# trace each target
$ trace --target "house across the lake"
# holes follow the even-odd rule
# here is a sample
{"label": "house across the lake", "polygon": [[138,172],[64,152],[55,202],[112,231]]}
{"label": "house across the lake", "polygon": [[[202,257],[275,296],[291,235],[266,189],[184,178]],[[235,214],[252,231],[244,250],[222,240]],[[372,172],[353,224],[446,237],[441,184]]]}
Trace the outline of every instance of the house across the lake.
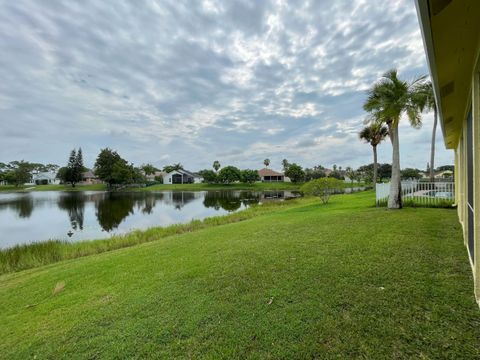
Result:
{"label": "house across the lake", "polygon": [[60,184],[60,180],[57,177],[55,172],[38,172],[33,174],[32,175],[32,180],[31,182],[36,185]]}
{"label": "house across the lake", "polygon": [[183,169],[178,169],[180,170],[175,170],[170,172],[163,175],[163,184],[184,184],[201,183],[203,179],[200,175],[191,172]]}
{"label": "house across the lake", "polygon": [[162,180],[167,173],[163,171],[156,171],[152,174],[146,174],[143,172],[147,181],[154,181],[159,178],[162,178]]}
{"label": "house across the lake", "polygon": [[90,170],[87,171],[82,173],[82,179],[81,183],[84,184],[98,184],[103,182]]}
{"label": "house across the lake", "polygon": [[263,169],[259,170],[258,169],[258,174],[260,177],[262,182],[288,182],[291,180],[287,177],[285,177],[283,173],[280,173],[270,169],[266,168]]}
{"label": "house across the lake", "polygon": [[455,189],[455,198],[459,219],[463,229],[464,240],[473,272],[476,299],[480,304],[480,168],[479,164],[480,154],[480,33],[479,29],[480,9],[480,0],[451,1],[417,0],[416,5],[423,38],[440,121],[446,148],[455,151],[455,169],[454,173]]}

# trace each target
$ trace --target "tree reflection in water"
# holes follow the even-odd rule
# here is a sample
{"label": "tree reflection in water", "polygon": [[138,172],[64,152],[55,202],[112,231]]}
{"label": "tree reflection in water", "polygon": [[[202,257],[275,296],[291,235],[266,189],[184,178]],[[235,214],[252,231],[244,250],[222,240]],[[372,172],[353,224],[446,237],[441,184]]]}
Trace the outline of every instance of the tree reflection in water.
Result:
{"label": "tree reflection in water", "polygon": [[133,208],[135,204],[133,196],[127,196],[130,194],[112,193],[105,193],[105,196],[100,199],[96,204],[96,213],[97,219],[102,229],[108,232],[117,228],[120,224],[128,215],[133,214]]}
{"label": "tree reflection in water", "polygon": [[76,234],[74,240],[101,238],[108,236],[104,232],[114,232],[120,229],[122,233],[135,229],[143,229],[154,226],[167,226],[175,222],[182,223],[195,219],[203,219],[209,216],[231,212],[248,207],[261,201],[275,200],[290,197],[287,193],[244,191],[172,191],[150,192],[41,192],[0,194],[0,227],[11,229],[11,234],[15,233],[15,238],[12,243],[24,243],[52,238],[62,238]]}
{"label": "tree reflection in water", "polygon": [[63,194],[59,197],[58,202],[58,207],[63,210],[67,211],[70,220],[71,226],[74,230],[83,230],[84,218],[84,212],[86,199],[86,195],[82,193],[71,193],[67,194]]}
{"label": "tree reflection in water", "polygon": [[257,204],[260,200],[260,193],[245,191],[214,191],[205,193],[203,205],[208,208],[213,208],[216,210],[223,209],[230,212],[238,210],[242,205],[247,206],[254,204]]}
{"label": "tree reflection in water", "polygon": [[18,217],[23,218],[29,218],[33,212],[34,206],[34,200],[30,194],[21,194],[21,196],[13,198],[13,199],[0,202],[0,210],[11,209],[17,213]]}

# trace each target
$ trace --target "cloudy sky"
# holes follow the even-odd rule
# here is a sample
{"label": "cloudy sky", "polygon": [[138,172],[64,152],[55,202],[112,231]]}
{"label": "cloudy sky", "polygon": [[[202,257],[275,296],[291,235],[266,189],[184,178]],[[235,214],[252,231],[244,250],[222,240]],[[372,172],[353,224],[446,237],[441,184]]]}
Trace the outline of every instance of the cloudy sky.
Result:
{"label": "cloudy sky", "polygon": [[[122,1],[19,1],[0,0],[0,162],[22,159],[36,162],[64,164],[72,147],[82,146],[87,166],[92,166],[100,149],[106,146],[115,149],[126,159],[137,164],[148,162],[158,166],[178,162],[193,170],[210,167],[214,160],[243,167],[260,168],[264,158],[271,158],[273,168],[280,169],[280,161],[284,158],[308,167],[319,164],[330,167],[334,164],[354,167],[371,162],[371,147],[360,142],[357,135],[365,115],[362,109],[366,89],[388,68],[397,67],[401,76],[408,79],[428,72],[413,0],[221,1],[138,0]],[[425,167],[429,157],[432,114],[425,114],[423,129],[411,130],[405,121],[400,133],[402,167]],[[437,165],[453,163],[453,153],[445,150],[439,129]],[[389,162],[391,154],[391,143],[385,142],[379,149],[379,161]]]}

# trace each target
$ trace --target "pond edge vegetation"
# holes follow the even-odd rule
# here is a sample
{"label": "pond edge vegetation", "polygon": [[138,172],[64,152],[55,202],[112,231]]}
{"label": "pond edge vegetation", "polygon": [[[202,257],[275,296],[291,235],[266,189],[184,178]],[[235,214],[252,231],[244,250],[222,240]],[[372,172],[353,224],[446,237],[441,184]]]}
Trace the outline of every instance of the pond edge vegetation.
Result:
{"label": "pond edge vegetation", "polygon": [[222,225],[243,221],[274,211],[298,204],[298,200],[293,199],[288,201],[268,202],[257,205],[253,205],[244,210],[225,215],[209,217],[202,220],[194,220],[184,224],[175,224],[164,227],[154,227],[144,230],[135,230],[126,234],[113,236],[105,239],[87,240],[75,242],[71,242],[60,240],[50,240],[41,242],[19,245],[9,248],[0,250],[0,275],[29,269],[54,263],[124,248],[158,240],[171,236],[200,230]]}

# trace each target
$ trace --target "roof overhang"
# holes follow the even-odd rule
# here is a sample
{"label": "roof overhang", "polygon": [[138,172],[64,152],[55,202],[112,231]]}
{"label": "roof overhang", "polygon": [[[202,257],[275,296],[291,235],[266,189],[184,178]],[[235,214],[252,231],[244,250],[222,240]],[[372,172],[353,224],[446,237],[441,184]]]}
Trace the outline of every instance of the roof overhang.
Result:
{"label": "roof overhang", "polygon": [[471,99],[472,78],[478,54],[480,35],[480,0],[416,0],[416,7],[426,52],[427,60],[434,89],[438,112],[444,138],[445,146],[450,149],[456,148],[462,131],[463,123],[470,109]]}

